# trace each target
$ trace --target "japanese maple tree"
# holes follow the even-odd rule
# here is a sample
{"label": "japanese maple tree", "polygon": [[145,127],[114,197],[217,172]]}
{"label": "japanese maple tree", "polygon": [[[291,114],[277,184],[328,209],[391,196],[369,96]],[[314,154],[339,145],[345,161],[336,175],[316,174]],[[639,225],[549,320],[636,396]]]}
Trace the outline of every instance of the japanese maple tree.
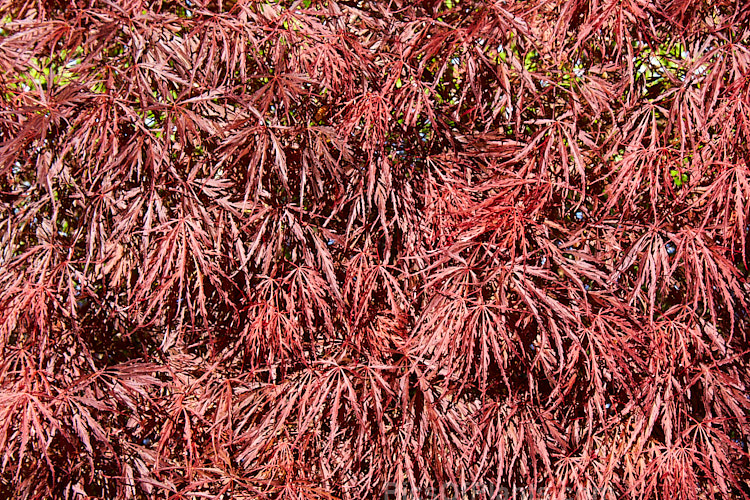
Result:
{"label": "japanese maple tree", "polygon": [[189,0],[0,0],[0,498],[316,499],[417,498],[684,499],[750,497],[750,278],[750,4],[742,0]]}

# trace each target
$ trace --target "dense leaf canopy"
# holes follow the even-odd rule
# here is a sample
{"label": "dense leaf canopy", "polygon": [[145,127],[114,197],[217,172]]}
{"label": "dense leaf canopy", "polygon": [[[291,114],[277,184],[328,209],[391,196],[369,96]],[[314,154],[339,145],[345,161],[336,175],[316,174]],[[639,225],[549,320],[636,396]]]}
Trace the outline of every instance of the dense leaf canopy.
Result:
{"label": "dense leaf canopy", "polygon": [[749,498],[750,284],[750,8],[744,0],[352,0],[246,1],[0,0],[0,496],[18,498],[254,498],[317,499],[505,497],[644,499]]}

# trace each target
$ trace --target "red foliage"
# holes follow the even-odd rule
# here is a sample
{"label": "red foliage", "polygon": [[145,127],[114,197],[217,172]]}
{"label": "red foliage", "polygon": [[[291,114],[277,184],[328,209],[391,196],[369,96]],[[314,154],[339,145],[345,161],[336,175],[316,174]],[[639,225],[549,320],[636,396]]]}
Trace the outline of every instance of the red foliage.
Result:
{"label": "red foliage", "polygon": [[18,498],[457,498],[458,493],[497,498],[748,498],[750,494],[750,351],[748,347],[750,192],[750,7],[742,0],[530,0],[526,1],[236,0],[212,1],[0,0],[0,496]]}

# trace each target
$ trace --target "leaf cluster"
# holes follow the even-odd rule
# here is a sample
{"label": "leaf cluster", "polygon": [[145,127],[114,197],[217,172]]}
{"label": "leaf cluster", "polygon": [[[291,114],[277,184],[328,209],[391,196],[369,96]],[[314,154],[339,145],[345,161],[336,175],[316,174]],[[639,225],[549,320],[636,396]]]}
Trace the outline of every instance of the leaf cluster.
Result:
{"label": "leaf cluster", "polygon": [[0,0],[0,496],[19,498],[283,498],[296,499],[423,498],[429,490],[441,498],[489,498],[501,489],[514,499],[539,491],[546,498],[748,498],[750,494],[750,275],[750,7],[741,0],[424,0],[158,0]]}

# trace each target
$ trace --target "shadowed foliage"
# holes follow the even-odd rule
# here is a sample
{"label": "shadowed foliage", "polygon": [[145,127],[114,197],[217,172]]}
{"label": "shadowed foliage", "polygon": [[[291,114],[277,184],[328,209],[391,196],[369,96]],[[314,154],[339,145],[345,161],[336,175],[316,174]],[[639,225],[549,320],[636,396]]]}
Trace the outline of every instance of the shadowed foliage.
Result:
{"label": "shadowed foliage", "polygon": [[327,499],[406,498],[695,499],[750,497],[750,279],[750,7],[742,0],[368,0],[184,1],[100,0],[0,0],[0,498]]}

